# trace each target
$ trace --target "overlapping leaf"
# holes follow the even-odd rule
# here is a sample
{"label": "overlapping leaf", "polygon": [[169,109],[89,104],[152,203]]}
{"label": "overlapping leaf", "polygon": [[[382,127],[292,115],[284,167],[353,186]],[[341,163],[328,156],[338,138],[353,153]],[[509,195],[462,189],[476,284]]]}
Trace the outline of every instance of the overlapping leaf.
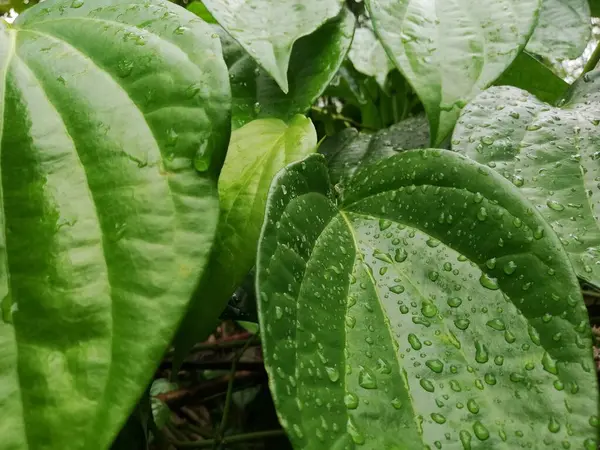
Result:
{"label": "overlapping leaf", "polygon": [[204,4],[223,28],[236,39],[239,43],[276,82],[285,93],[289,92],[288,77],[288,67],[294,43],[300,38],[312,33],[328,20],[337,16],[342,8],[343,0],[203,0]]}
{"label": "overlapping leaf", "polygon": [[355,17],[345,8],[340,16],[330,21],[313,33],[300,39],[295,43],[291,56],[288,74],[289,90],[287,94],[283,93],[279,87],[266,71],[260,68],[251,56],[236,42],[221,29],[218,31],[222,39],[224,56],[229,68],[233,100],[233,127],[237,128],[257,118],[275,117],[285,121],[290,120],[294,115],[305,113],[331,82],[342,63],[350,47],[354,31]]}
{"label": "overlapping leaf", "polygon": [[210,265],[201,283],[175,341],[178,361],[182,359],[193,344],[207,338],[214,329],[219,315],[232,295],[255,264],[256,249],[263,219],[267,193],[272,180],[278,171],[288,164],[303,158],[316,150],[317,136],[312,122],[304,116],[296,116],[288,123],[275,119],[258,119],[233,132],[227,156],[219,180],[219,192],[221,216]]}
{"label": "overlapping leaf", "polygon": [[462,107],[503,73],[527,42],[533,30],[540,4],[540,0],[498,0],[494,1],[466,0],[440,1],[422,0],[366,0],[376,33],[396,65],[403,73],[423,102],[431,125],[433,143],[437,145],[450,134]]}
{"label": "overlapping leaf", "polygon": [[341,449],[359,446],[366,449],[475,448],[565,447],[595,449],[597,392],[587,315],[572,268],[560,242],[535,208],[524,200],[517,189],[492,170],[443,149],[404,152],[358,171],[337,202],[322,156],[314,155],[281,171],[271,189],[258,253],[257,286],[265,361],[278,414],[296,449]]}
{"label": "overlapping leaf", "polygon": [[385,89],[385,84],[388,73],[395,67],[377,38],[374,33],[370,28],[362,27],[356,30],[348,56],[355,68],[361,73],[375,78],[382,89]]}
{"label": "overlapping leaf", "polygon": [[590,8],[587,0],[543,0],[538,23],[532,36],[526,47],[528,51],[554,60],[575,59],[581,55],[589,42],[592,27],[591,23]]}
{"label": "overlapping leaf", "polygon": [[600,227],[598,220],[600,209],[599,195],[600,167],[599,161],[600,143],[598,135],[600,120],[600,102],[598,72],[588,75],[576,86],[568,101],[560,107],[553,107],[540,101],[525,91],[514,88],[502,87],[492,88],[483,93],[464,110],[453,136],[453,149],[460,152],[481,163],[489,165],[519,186],[524,196],[531,200],[560,237],[579,276],[588,281],[600,286]]}
{"label": "overlapping leaf", "polygon": [[0,326],[3,355],[0,365],[1,449],[106,449],[147,385],[180,320],[208,258],[218,220],[216,178],[229,138],[230,90],[219,41],[211,37],[211,29],[183,9],[165,1],[110,0],[78,1],[48,0],[20,15],[13,27],[0,25],[0,100],[2,168],[0,287],[4,322]]}

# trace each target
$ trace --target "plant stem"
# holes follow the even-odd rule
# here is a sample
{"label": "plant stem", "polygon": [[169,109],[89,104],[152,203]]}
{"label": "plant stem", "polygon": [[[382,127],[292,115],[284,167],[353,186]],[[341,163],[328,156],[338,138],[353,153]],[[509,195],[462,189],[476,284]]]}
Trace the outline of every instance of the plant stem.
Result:
{"label": "plant stem", "polygon": [[591,71],[594,70],[594,69],[600,60],[600,43],[599,41],[585,66],[583,70],[582,76]]}
{"label": "plant stem", "polygon": [[252,342],[256,339],[258,335],[254,335],[246,341],[246,345],[241,349],[238,352],[233,360],[231,365],[230,378],[228,385],[222,418],[219,428],[217,430],[215,443],[212,448],[216,449],[224,443],[223,434],[224,434],[232,401],[233,386],[238,363],[241,358]]}
{"label": "plant stem", "polygon": [[270,438],[275,437],[285,436],[285,432],[282,430],[272,430],[268,431],[265,431],[249,433],[225,437],[221,440],[216,439],[192,442],[174,442],[173,445],[177,448],[209,448],[215,445],[229,445]]}
{"label": "plant stem", "polygon": [[596,298],[600,299],[600,293],[593,291],[586,290],[582,290],[582,295],[594,298]]}
{"label": "plant stem", "polygon": [[378,131],[375,129],[367,126],[352,119],[347,117],[340,114],[330,112],[321,108],[313,106],[311,109],[313,111],[321,114],[330,116],[332,119],[342,121],[347,123],[355,127],[369,130],[374,131]]}

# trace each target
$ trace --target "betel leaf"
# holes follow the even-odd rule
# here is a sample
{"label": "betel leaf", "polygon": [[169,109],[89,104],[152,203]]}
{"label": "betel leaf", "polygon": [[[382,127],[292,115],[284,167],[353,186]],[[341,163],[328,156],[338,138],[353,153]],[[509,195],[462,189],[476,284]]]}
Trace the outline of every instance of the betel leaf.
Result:
{"label": "betel leaf", "polygon": [[579,57],[585,49],[590,39],[592,28],[590,10],[588,0],[543,0],[538,23],[533,34],[526,47],[529,52],[555,60],[574,59]]}
{"label": "betel leaf", "polygon": [[540,0],[497,0],[493,1],[467,0],[446,1],[416,0],[366,0],[375,31],[389,55],[419,96],[426,110],[431,126],[431,142],[437,146],[451,133],[462,107],[503,73],[526,43],[533,30],[539,8]]}
{"label": "betel leaf", "polygon": [[361,27],[356,30],[348,56],[353,65],[360,73],[374,77],[383,90],[385,87],[385,83],[389,72],[395,68],[394,64],[389,58],[383,47],[371,29],[366,27]]}
{"label": "betel leaf", "polygon": [[230,90],[218,39],[211,38],[211,29],[182,8],[165,1],[108,0],[80,1],[48,0],[19,16],[13,26],[0,26],[0,101],[2,166],[0,295],[4,322],[0,326],[3,355],[0,365],[2,417],[0,428],[3,448],[106,449],[145,389],[180,320],[207,260],[218,222],[217,176],[229,139]]}
{"label": "betel leaf", "polygon": [[326,157],[329,168],[332,183],[336,185],[340,183],[338,188],[342,190],[344,185],[349,183],[356,171],[379,160],[390,157],[401,151],[410,149],[427,148],[429,141],[429,127],[425,116],[415,116],[373,134],[359,133],[356,129],[348,128],[324,141],[319,148],[319,152]]}
{"label": "betel leaf", "polygon": [[343,0],[203,0],[204,4],[223,28],[236,40],[277,83],[283,92],[287,93],[289,89],[288,82],[288,67],[294,43],[300,38],[312,33],[328,20],[334,18],[341,12]]}
{"label": "betel leaf", "polygon": [[218,32],[221,36],[225,60],[229,68],[233,100],[233,127],[237,128],[257,118],[275,117],[287,121],[297,114],[305,113],[331,82],[344,60],[351,44],[356,18],[345,8],[340,16],[328,22],[312,34],[299,39],[295,44],[291,56],[288,74],[289,92],[285,95],[276,83],[254,60],[242,47],[219,27]]}
{"label": "betel leaf", "polygon": [[600,166],[598,160],[600,148],[600,139],[598,133],[600,118],[599,72],[586,76],[565,104],[556,108],[540,101],[525,91],[510,87],[495,87],[487,90],[474,100],[463,112],[453,136],[453,149],[495,169],[521,188],[521,192],[534,204],[558,234],[570,257],[578,276],[600,287],[600,226],[597,220],[600,213],[599,192]]}
{"label": "betel leaf", "polygon": [[523,51],[517,57],[505,72],[496,80],[495,85],[509,85],[523,89],[534,95],[541,100],[550,103],[554,103],[563,97],[570,85],[558,76],[548,67],[527,52]]}
{"label": "betel leaf", "polygon": [[316,150],[317,136],[312,122],[306,117],[298,115],[288,123],[275,119],[262,119],[256,120],[233,132],[225,163],[219,179],[220,221],[210,264],[175,340],[176,357],[180,362],[195,343],[207,338],[216,325],[219,315],[234,292],[254,265],[257,245],[263,219],[268,189],[275,174],[285,166],[306,156]]}
{"label": "betel leaf", "polygon": [[593,365],[588,318],[576,278],[560,242],[536,209],[523,199],[518,189],[492,170],[446,150],[415,150],[398,154],[359,171],[336,202],[323,157],[317,154],[288,167],[277,176],[270,190],[258,254],[257,286],[264,355],[277,412],[296,449],[344,449],[356,444],[368,449],[467,448],[538,448],[541,441],[548,447],[595,448],[597,399],[596,374]]}

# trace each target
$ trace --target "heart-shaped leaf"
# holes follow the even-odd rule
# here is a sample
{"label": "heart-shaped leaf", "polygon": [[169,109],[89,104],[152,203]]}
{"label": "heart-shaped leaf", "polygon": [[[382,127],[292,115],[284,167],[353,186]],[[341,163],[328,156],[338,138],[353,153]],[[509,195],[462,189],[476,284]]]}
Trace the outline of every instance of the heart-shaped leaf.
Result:
{"label": "heart-shaped leaf", "polygon": [[538,23],[532,36],[526,47],[529,52],[555,60],[574,59],[579,57],[585,49],[589,41],[592,27],[588,0],[543,0]]}
{"label": "heart-shaped leaf", "polygon": [[395,68],[394,64],[389,58],[382,45],[376,37],[373,31],[370,28],[362,27],[356,30],[348,56],[354,67],[361,73],[375,78],[382,89],[385,89],[385,84],[388,73]]}
{"label": "heart-shaped leaf", "polygon": [[495,83],[495,85],[509,85],[523,89],[534,95],[541,100],[550,103],[554,103],[563,97],[570,85],[559,77],[548,67],[523,50],[517,57],[510,66]]}
{"label": "heart-shaped leaf", "polygon": [[255,119],[271,117],[287,121],[297,114],[304,114],[329,85],[343,62],[350,47],[355,24],[355,17],[345,8],[340,16],[330,21],[313,33],[298,40],[295,44],[292,52],[288,74],[289,92],[285,95],[265,70],[261,69],[254,60],[241,46],[219,27],[217,31],[221,37],[225,60],[229,68],[233,101],[233,113],[232,122],[234,130]]}
{"label": "heart-shaped leaf", "polygon": [[2,418],[0,422],[1,448],[106,449],[147,385],[183,314],[208,258],[218,220],[217,178],[229,137],[231,103],[227,72],[218,39],[211,37],[212,30],[192,14],[164,0],[48,0],[19,16],[13,27],[0,26],[0,103],[2,168],[0,296],[5,323],[0,324],[3,355],[0,365]]}
{"label": "heart-shaped leaf", "polygon": [[422,0],[366,0],[376,33],[392,59],[410,83],[424,104],[431,126],[433,144],[438,145],[451,133],[462,107],[503,73],[524,46],[532,33],[541,0],[498,0],[490,1],[470,0],[440,1]]}
{"label": "heart-shaped leaf", "polygon": [[288,123],[275,119],[262,119],[256,120],[233,132],[226,160],[219,179],[219,192],[221,216],[210,265],[175,340],[176,358],[180,363],[194,343],[207,338],[210,332],[214,330],[219,315],[234,292],[254,265],[257,245],[263,219],[268,190],[273,178],[283,167],[316,151],[317,136],[312,122],[306,117],[298,115]]}
{"label": "heart-shaped leaf", "polygon": [[265,361],[278,414],[296,449],[322,450],[352,448],[354,444],[373,449],[462,448],[511,448],[544,446],[595,449],[597,400],[596,375],[591,354],[591,335],[577,279],[557,237],[533,206],[525,201],[518,190],[494,171],[446,150],[417,150],[404,152],[358,171],[337,202],[322,155],[315,155],[289,166],[276,177],[271,189],[258,252],[257,289]]}
{"label": "heart-shaped leaf", "polygon": [[522,192],[538,209],[560,237],[570,257],[578,276],[600,287],[600,226],[597,219],[600,213],[599,190],[600,165],[598,161],[600,146],[598,134],[600,119],[600,101],[598,73],[586,75],[585,80],[579,83],[568,101],[559,108],[543,103],[525,91],[510,87],[495,87],[487,90],[474,100],[463,112],[453,136],[453,149],[495,169],[520,187]]}
{"label": "heart-shaped leaf", "polygon": [[305,0],[301,2],[297,0],[203,0],[204,4],[223,28],[236,40],[277,83],[286,94],[289,90],[288,81],[288,67],[294,43],[300,38],[312,33],[328,20],[337,16],[342,8],[343,0]]}

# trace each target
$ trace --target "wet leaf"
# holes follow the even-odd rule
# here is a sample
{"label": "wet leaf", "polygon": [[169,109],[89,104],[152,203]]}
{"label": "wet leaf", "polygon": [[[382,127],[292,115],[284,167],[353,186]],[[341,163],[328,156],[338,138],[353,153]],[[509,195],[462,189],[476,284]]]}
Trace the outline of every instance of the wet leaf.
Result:
{"label": "wet leaf", "polygon": [[64,1],[48,0],[20,15],[12,27],[0,24],[0,123],[2,159],[2,229],[0,265],[0,293],[4,321],[0,326],[3,355],[0,365],[2,418],[0,428],[3,448],[107,449],[142,394],[167,347],[208,259],[218,221],[216,174],[220,169],[229,137],[230,95],[226,70],[218,41],[211,38],[211,29],[183,9],[168,2],[124,0]]}
{"label": "wet leaf", "polygon": [[222,39],[224,56],[229,68],[233,100],[233,127],[238,128],[255,119],[272,117],[287,121],[297,114],[304,114],[327,87],[340,67],[350,47],[355,23],[354,16],[345,8],[340,16],[330,21],[308,36],[301,38],[295,43],[291,56],[288,74],[289,92],[285,94],[265,70],[261,69],[247,52],[221,29],[217,31]]}
{"label": "wet leaf", "polygon": [[451,133],[460,112],[464,105],[501,75],[525,45],[533,30],[539,7],[539,0],[499,0],[484,2],[477,0],[435,1],[423,0],[366,0],[376,33],[396,65],[412,85],[425,107],[431,126],[433,144],[438,145]]}
{"label": "wet leaf", "polygon": [[543,0],[538,23],[532,36],[526,47],[527,51],[548,58],[557,60],[572,59],[578,58],[584,51],[590,39],[592,28],[590,10],[587,0]]}
{"label": "wet leaf", "polygon": [[[492,170],[444,149],[406,151],[359,170],[345,189],[343,199],[336,200],[323,157],[316,154],[281,171],[270,190],[258,253],[257,286],[264,355],[277,412],[296,449],[327,449],[357,446],[374,449],[439,448],[438,440],[451,447],[498,448],[538,447],[542,441],[550,448],[581,448],[586,439],[593,441],[597,431],[589,421],[597,409],[596,375],[592,361],[590,331],[576,276],[556,235],[516,188]],[[510,276],[503,268],[513,260],[518,267]],[[552,321],[542,321],[543,313],[552,314]],[[476,218],[486,209],[485,220]]]}
{"label": "wet leaf", "polygon": [[600,226],[597,221],[600,211],[600,166],[599,162],[600,142],[598,132],[600,121],[598,72],[588,75],[575,87],[568,100],[560,107],[553,107],[540,101],[526,92],[515,88],[503,87],[492,88],[481,94],[464,110],[453,136],[453,149],[460,152],[481,163],[489,165],[519,186],[522,192],[538,209],[558,234],[570,257],[578,276],[600,287]]}
{"label": "wet leaf", "polygon": [[354,67],[361,73],[365,75],[374,77],[382,89],[386,88],[385,84],[388,73],[393,70],[395,66],[386,53],[384,48],[370,28],[362,27],[356,30],[348,56]]}
{"label": "wet leaf", "polygon": [[570,85],[559,77],[548,67],[527,52],[523,51],[517,57],[509,67],[495,83],[496,86],[507,85],[526,90],[541,100],[550,103],[554,103],[563,97]]}
{"label": "wet leaf", "polygon": [[227,302],[255,264],[256,249],[263,219],[268,189],[275,174],[288,164],[303,158],[316,150],[317,142],[316,132],[310,119],[298,115],[288,123],[275,119],[262,119],[256,120],[233,132],[225,163],[219,179],[220,221],[210,264],[175,340],[176,360],[181,362],[193,345],[207,338],[214,329],[219,315],[225,308]]}
{"label": "wet leaf", "polygon": [[228,32],[277,83],[283,92],[288,93],[289,89],[288,80],[288,67],[294,43],[300,38],[312,33],[328,20],[337,16],[342,8],[343,0],[203,0],[204,4],[223,28]]}

